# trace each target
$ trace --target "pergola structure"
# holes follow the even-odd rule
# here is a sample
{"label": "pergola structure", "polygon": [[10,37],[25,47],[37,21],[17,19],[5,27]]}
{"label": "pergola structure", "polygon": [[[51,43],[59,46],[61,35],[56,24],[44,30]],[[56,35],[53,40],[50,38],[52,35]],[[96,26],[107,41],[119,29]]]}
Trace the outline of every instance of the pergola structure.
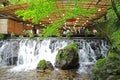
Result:
{"label": "pergola structure", "polygon": [[[82,9],[86,9],[87,10],[91,8],[96,8],[96,10],[97,10],[95,14],[90,14],[94,16],[91,17],[87,16],[82,16],[78,15],[77,17],[67,20],[66,21],[63,25],[61,25],[62,27],[68,29],[66,28],[81,27],[86,27],[90,26],[94,24],[93,21],[102,17],[106,15],[109,4],[110,6],[111,4],[109,0],[103,0],[98,4],[96,6],[96,2],[98,1],[94,0],[89,0],[89,1],[85,3],[86,2],[81,2],[78,4],[84,8]],[[31,21],[32,20],[23,21],[22,18],[18,18],[16,14],[15,13],[16,10],[26,10],[29,5],[30,4],[25,3],[25,4],[10,5],[3,7],[5,8],[0,8],[0,19],[11,19],[19,22],[23,22],[27,24],[31,24],[31,26],[33,25]],[[36,25],[39,26],[41,28],[45,27],[53,23],[54,23],[54,21],[61,18],[62,15],[63,17],[65,12],[64,10],[62,11],[58,14],[50,14],[49,16],[45,16],[47,17],[40,20],[40,22]],[[75,5],[72,0],[68,1],[70,2],[68,4],[67,0],[56,0],[56,5],[57,3],[56,9],[63,9],[69,6],[70,7],[74,7]]]}

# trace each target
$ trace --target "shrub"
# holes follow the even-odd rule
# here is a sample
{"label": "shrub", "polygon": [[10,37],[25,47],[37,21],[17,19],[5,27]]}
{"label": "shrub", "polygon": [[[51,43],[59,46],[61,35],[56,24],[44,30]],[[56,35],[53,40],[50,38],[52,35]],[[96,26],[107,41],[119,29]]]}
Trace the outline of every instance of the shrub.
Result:
{"label": "shrub", "polygon": [[2,34],[0,34],[0,39],[3,39],[4,37],[4,35]]}

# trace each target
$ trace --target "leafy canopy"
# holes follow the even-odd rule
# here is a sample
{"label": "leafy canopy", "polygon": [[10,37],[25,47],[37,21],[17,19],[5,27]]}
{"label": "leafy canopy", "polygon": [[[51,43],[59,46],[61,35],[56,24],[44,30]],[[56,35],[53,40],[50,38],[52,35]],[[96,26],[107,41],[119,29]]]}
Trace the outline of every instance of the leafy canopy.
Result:
{"label": "leafy canopy", "polygon": [[24,10],[20,10],[16,11],[16,14],[18,14],[18,17],[23,17],[23,20],[26,21],[28,19],[32,19],[32,22],[36,24],[38,23],[40,19],[44,18],[51,13],[52,13],[52,12],[55,8],[55,4],[53,0],[37,0],[33,2],[32,0],[30,3],[28,9]]}
{"label": "leafy canopy", "polygon": [[[74,17],[81,16],[90,16],[90,14],[91,14],[95,11],[94,9],[90,9],[86,10],[82,8],[82,5],[78,4],[86,1],[89,1],[87,0],[74,0],[71,2],[75,4],[75,6],[71,8],[71,7],[68,6],[68,7],[61,9],[56,9],[56,0],[34,0],[36,1],[32,0],[34,1],[31,0],[29,4],[29,5],[28,9],[24,10],[15,11],[17,12],[15,13],[19,16],[17,17],[23,17],[23,20],[32,19],[32,21],[34,24],[38,24],[41,19],[46,18],[46,16],[49,16],[51,14],[57,14],[61,12],[65,11],[64,14],[66,15],[62,16],[61,17],[61,18],[57,20],[52,24],[47,26],[48,27],[43,29],[43,34],[45,37],[53,35],[59,35],[58,33],[58,29],[61,28],[63,23],[68,19],[70,19]],[[71,1],[72,0],[67,0],[68,5]]]}

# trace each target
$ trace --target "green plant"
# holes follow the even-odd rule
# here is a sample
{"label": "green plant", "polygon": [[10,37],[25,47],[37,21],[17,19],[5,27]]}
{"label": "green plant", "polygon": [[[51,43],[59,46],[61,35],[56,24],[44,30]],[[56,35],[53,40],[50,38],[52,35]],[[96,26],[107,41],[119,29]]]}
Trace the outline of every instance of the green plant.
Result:
{"label": "green plant", "polygon": [[32,39],[34,36],[32,32],[28,30],[27,29],[26,34],[29,38],[30,39]]}
{"label": "green plant", "polygon": [[0,34],[0,39],[3,39],[4,38],[4,34]]}
{"label": "green plant", "polygon": [[24,21],[30,19],[32,19],[32,22],[36,24],[38,23],[41,18],[44,18],[54,11],[55,7],[55,3],[54,0],[35,0],[37,1],[32,1],[29,3],[29,7],[25,10],[19,10],[15,12],[18,16],[19,17],[23,17],[23,19]]}
{"label": "green plant", "polygon": [[3,8],[3,4],[0,3],[0,8]]}
{"label": "green plant", "polygon": [[70,32],[67,32],[66,37],[69,38],[70,38],[71,35],[73,35],[72,32],[68,31]]}
{"label": "green plant", "polygon": [[[99,60],[98,61],[96,64],[96,65],[93,69],[93,79],[91,80],[116,80],[120,79],[120,77],[116,76],[119,75],[120,75],[120,69],[119,64],[120,66],[120,60],[119,62],[120,58],[120,20],[119,20],[117,15],[115,15],[114,10],[110,8],[108,11],[108,14],[107,14],[109,18],[109,20],[100,27],[99,25],[98,29],[101,35],[107,39],[110,43],[110,47],[108,53],[109,53],[107,57],[105,59]],[[120,5],[118,6],[117,7],[117,8],[120,7]],[[119,9],[118,10],[119,12]]]}
{"label": "green plant", "polygon": [[34,0],[9,0],[9,4],[15,5],[18,4],[29,3]]}
{"label": "green plant", "polygon": [[[58,36],[61,34],[58,34],[58,32],[59,28],[63,27],[61,25],[68,19],[72,19],[70,18],[77,17],[79,15],[83,16],[87,16],[91,17],[93,15],[90,15],[96,11],[95,9],[90,9],[86,10],[82,8],[83,7],[79,5],[80,2],[84,2],[89,0],[73,0],[73,3],[76,5],[72,7],[74,8],[67,7],[61,10],[62,9],[55,9],[56,7],[56,3],[55,5],[56,0],[38,0],[34,1],[31,1],[29,4],[29,5],[28,9],[24,10],[20,10],[15,12],[18,16],[18,17],[22,17],[24,21],[25,20],[32,19],[32,22],[35,24],[39,23],[40,20],[48,16],[52,13],[53,14],[58,14],[62,12],[63,11],[67,11],[65,12],[64,12],[64,16],[61,16],[61,18],[56,20],[53,24],[47,26],[47,28],[44,28],[42,34],[43,32],[43,36],[46,37],[51,36],[53,35]],[[67,2],[69,5],[70,1],[68,0]]]}
{"label": "green plant", "polygon": [[96,64],[97,67],[99,68],[103,67],[106,63],[107,58],[102,58],[104,59],[99,59]]}
{"label": "green plant", "polygon": [[113,53],[109,53],[108,56],[108,57],[98,60],[95,67],[93,69],[93,79],[91,80],[107,80],[112,74],[113,76],[112,79],[109,80],[115,80],[113,78],[116,78],[116,80],[119,79],[117,75],[120,75],[120,66],[119,68],[120,62],[119,63],[120,57],[120,55],[116,54],[118,53],[112,52]]}
{"label": "green plant", "polygon": [[10,35],[11,38],[14,38],[15,36],[16,35],[12,32]]}
{"label": "green plant", "polygon": [[86,37],[91,34],[90,33],[90,32],[87,28],[85,31],[85,35]]}
{"label": "green plant", "polygon": [[22,39],[25,37],[23,35],[19,35],[19,38]]}

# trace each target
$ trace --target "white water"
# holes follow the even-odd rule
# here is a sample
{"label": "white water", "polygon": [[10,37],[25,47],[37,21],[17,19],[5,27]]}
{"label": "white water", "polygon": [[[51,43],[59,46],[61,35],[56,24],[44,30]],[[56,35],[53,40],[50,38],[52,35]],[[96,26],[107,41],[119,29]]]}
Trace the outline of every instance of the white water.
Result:
{"label": "white water", "polygon": [[[91,65],[95,64],[97,55],[94,53],[96,53],[95,50],[92,49],[91,44],[94,44],[96,48],[96,50],[98,54],[102,54],[103,57],[105,57],[107,52],[108,48],[109,45],[108,45],[107,41],[103,40],[94,40],[90,39],[89,41],[82,39],[69,40],[61,39],[44,39],[42,40],[38,39],[32,40],[26,39],[22,39],[24,40],[18,40],[19,45],[18,50],[19,48],[18,53],[18,57],[17,66],[10,70],[11,71],[26,71],[36,69],[37,65],[38,64],[40,60],[45,59],[46,61],[50,61],[53,65],[54,66],[56,54],[57,54],[58,50],[63,48],[70,42],[75,41],[78,45],[79,43],[79,47],[80,47],[78,51],[79,55],[79,66],[80,64],[78,71],[76,72],[81,73],[86,73],[90,72],[91,66]],[[8,42],[10,41],[6,42],[0,47],[0,55],[2,54],[3,56],[2,52],[4,52],[3,50],[7,49],[6,48],[5,46],[9,44],[10,45],[12,44]],[[0,64],[2,60],[3,63],[4,61],[1,57],[1,55],[0,57]],[[5,55],[4,59],[6,56],[9,57],[8,54],[5,54],[4,57]],[[13,48],[10,48],[12,54],[14,51],[11,49]],[[11,47],[11,46],[7,46],[7,47]]]}
{"label": "white water", "polygon": [[[4,45],[0,47],[0,65],[6,65],[7,63],[5,61],[8,56],[7,54],[2,55],[2,53],[4,50],[6,46],[8,46],[9,43],[7,42],[3,42]],[[2,59],[2,57],[3,57],[3,58]]]}
{"label": "white water", "polygon": [[90,43],[84,42],[83,43],[82,49],[79,49],[79,64],[80,66],[78,70],[78,73],[88,73],[89,72],[88,69],[88,65],[91,65],[95,63],[96,61],[96,57],[94,52],[90,45]]}
{"label": "white water", "polygon": [[[81,42],[83,42],[82,45],[83,43],[81,50],[80,48],[78,52],[79,54],[79,66],[80,64],[78,71],[76,72],[80,73],[84,73],[82,74],[86,73],[84,74],[91,73],[91,69],[92,65],[93,65],[97,62],[96,57],[97,59],[97,55],[95,55],[95,52],[90,45],[92,43],[97,44],[97,43],[93,41],[89,42],[88,42],[84,40]],[[106,57],[109,44],[108,46],[107,41],[101,40],[100,40],[99,44],[98,48],[99,46],[99,51],[98,49],[99,53],[100,54],[104,57]]]}
{"label": "white water", "polygon": [[[65,47],[67,44],[67,42],[63,41],[58,41],[58,39],[55,43],[51,44],[51,40],[49,39],[44,39],[43,41],[39,41],[38,39],[38,41],[34,40],[22,40],[20,43],[20,47],[18,55],[18,58],[17,67],[15,67],[11,70],[14,71],[24,71],[36,69],[37,65],[38,64],[40,60],[45,59],[46,61],[50,61],[54,66],[55,60],[55,58],[58,50]],[[50,46],[50,44],[53,48],[54,46],[54,51],[51,51]]]}

